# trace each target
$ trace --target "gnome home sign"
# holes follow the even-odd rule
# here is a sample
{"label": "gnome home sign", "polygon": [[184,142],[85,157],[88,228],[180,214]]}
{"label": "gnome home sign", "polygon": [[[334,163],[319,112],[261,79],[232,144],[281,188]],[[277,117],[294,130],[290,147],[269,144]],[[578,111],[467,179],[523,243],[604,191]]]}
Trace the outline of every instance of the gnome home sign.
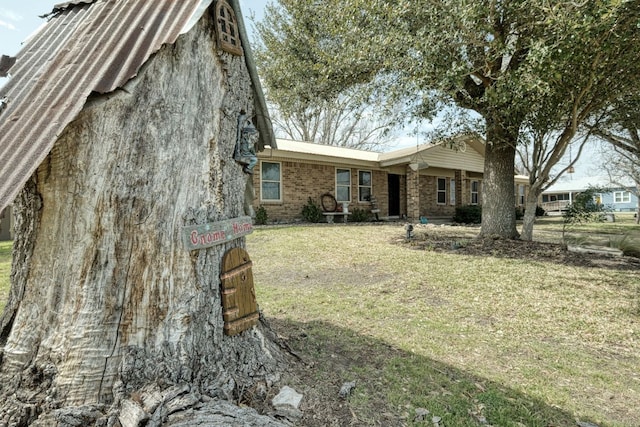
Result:
{"label": "gnome home sign", "polygon": [[[224,330],[226,335],[235,335],[256,325],[259,317],[251,268],[252,264],[248,253],[243,248],[232,248],[225,253],[222,261],[220,278],[221,282],[221,297],[223,309]],[[204,249],[236,239],[252,232],[252,221],[250,216],[244,216],[239,218],[199,225],[187,226],[183,227],[183,237],[186,247],[190,250]]]}
{"label": "gnome home sign", "polygon": [[183,229],[183,240],[188,250],[203,249],[225,243],[251,233],[253,231],[252,220],[250,216],[243,216],[241,217],[217,222],[198,225],[186,226]]}

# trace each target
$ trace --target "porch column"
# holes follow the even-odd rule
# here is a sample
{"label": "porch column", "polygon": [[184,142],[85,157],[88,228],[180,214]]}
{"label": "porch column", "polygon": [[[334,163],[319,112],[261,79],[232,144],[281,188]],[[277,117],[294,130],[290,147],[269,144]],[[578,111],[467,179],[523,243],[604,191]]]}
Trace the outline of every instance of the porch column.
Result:
{"label": "porch column", "polygon": [[467,186],[467,180],[466,171],[462,170],[455,170],[455,206],[458,207],[469,204],[468,200],[469,196],[469,192]]}
{"label": "porch column", "polygon": [[419,172],[412,170],[408,165],[406,169],[407,171],[406,177],[407,183],[407,215],[408,219],[418,220],[420,216],[420,181]]}

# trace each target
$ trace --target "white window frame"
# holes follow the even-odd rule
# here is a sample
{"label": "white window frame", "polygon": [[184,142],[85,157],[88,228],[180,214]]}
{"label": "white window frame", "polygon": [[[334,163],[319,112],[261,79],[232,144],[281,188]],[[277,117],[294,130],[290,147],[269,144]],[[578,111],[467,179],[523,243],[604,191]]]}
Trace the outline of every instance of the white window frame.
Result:
{"label": "white window frame", "polygon": [[449,182],[450,182],[449,195],[449,201],[450,205],[455,205],[456,203],[456,189],[455,185],[456,181],[452,178]]}
{"label": "white window frame", "polygon": [[[282,173],[282,162],[266,161],[261,161],[260,170],[260,198],[261,202],[282,202],[283,198]],[[264,180],[263,176],[264,164],[277,164],[279,171],[279,181],[268,180]],[[278,182],[278,187],[279,199],[268,199],[264,197],[264,190],[263,183],[269,183]]]}
{"label": "white window frame", "polygon": [[[476,180],[472,180],[470,183],[470,204],[473,205],[478,205],[479,203],[479,195],[480,181]],[[474,194],[475,196],[475,203],[474,200]],[[474,183],[476,188],[474,189]]]}
{"label": "white window frame", "polygon": [[[351,169],[347,168],[335,168],[335,187],[336,201],[340,203],[343,202],[351,202]],[[338,184],[338,175],[339,171],[349,171],[349,181],[348,185],[346,184]],[[344,200],[340,199],[340,193],[338,190],[342,187],[346,187],[348,194],[348,199]]]}
{"label": "white window frame", "polygon": [[[447,182],[446,178],[440,177],[439,176],[436,180],[436,204],[439,205],[446,205],[447,201],[447,188],[446,184]],[[440,185],[441,181],[443,183],[443,187],[441,190]],[[440,201],[441,194],[443,197],[443,201]]]}
{"label": "white window frame", "polygon": [[613,202],[616,204],[627,204],[631,202],[631,193],[628,191],[614,191],[613,194]]}
{"label": "white window frame", "polygon": [[[368,202],[363,197],[361,189],[364,188],[368,188],[369,190],[369,196],[373,196],[373,174],[371,170],[358,170],[358,201],[361,202]],[[368,173],[370,177],[370,185],[362,185],[361,182],[361,173]]]}

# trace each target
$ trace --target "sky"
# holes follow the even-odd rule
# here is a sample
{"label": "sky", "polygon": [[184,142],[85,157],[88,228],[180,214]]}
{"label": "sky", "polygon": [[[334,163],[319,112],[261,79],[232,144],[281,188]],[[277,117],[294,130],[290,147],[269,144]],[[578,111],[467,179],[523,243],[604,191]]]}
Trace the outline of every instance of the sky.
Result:
{"label": "sky", "polygon": [[[39,17],[52,11],[54,5],[63,2],[63,0],[1,0],[0,5],[0,55],[6,55],[15,56],[19,51],[22,43],[46,21]],[[269,0],[239,0],[245,23],[251,39],[251,32],[253,25],[251,20],[262,21],[264,14],[264,8]],[[577,165],[575,174],[564,177],[569,180],[586,176],[592,176],[596,173],[595,152],[591,151],[582,156]],[[400,135],[392,145],[391,149],[397,149],[411,146],[416,144],[416,136]],[[5,84],[6,79],[0,78],[0,88]]]}
{"label": "sky", "polygon": [[[14,55],[18,53],[22,42],[28,38],[45,20],[39,17],[50,12],[56,4],[62,3],[64,0],[3,0],[0,4],[0,54],[9,55]],[[255,13],[255,17],[258,21],[262,19],[267,0],[240,0],[240,4],[247,27],[250,31],[251,25],[251,18]]]}

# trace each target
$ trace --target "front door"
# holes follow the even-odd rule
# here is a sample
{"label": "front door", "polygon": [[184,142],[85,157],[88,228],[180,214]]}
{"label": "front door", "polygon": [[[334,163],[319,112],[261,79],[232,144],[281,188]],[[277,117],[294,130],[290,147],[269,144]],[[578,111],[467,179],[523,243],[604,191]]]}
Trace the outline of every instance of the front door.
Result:
{"label": "front door", "polygon": [[389,216],[400,216],[400,175],[392,174],[388,174],[388,196],[389,212]]}

